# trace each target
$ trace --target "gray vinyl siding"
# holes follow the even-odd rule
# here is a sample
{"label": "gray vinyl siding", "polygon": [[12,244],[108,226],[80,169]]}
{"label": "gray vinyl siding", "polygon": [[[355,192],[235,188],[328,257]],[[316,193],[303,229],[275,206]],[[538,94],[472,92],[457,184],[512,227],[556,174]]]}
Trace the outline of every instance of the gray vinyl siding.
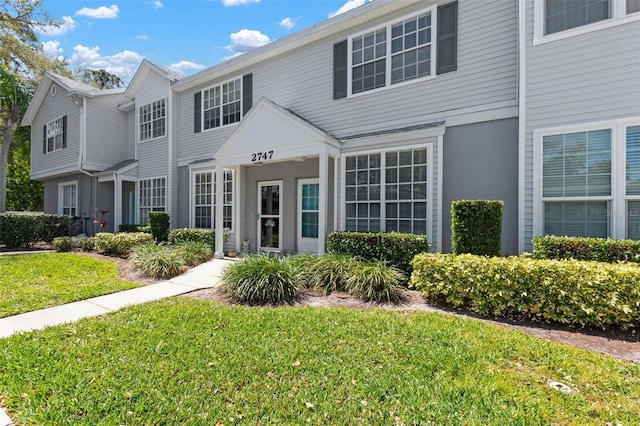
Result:
{"label": "gray vinyl siding", "polygon": [[629,117],[640,117],[640,55],[637,50],[640,43],[640,21],[631,22],[533,46],[533,2],[529,1],[527,5],[526,26],[526,102],[525,155],[524,226],[524,250],[530,250],[533,236],[533,210],[536,203],[533,198],[533,130],[552,127],[596,122]]}
{"label": "gray vinyl siding", "polygon": [[164,137],[138,143],[138,177],[141,179],[156,177],[167,176],[169,164],[168,163],[168,137]]}
{"label": "gray vinyl siding", "polygon": [[443,252],[451,252],[451,202],[464,199],[471,200],[477,199],[500,200],[504,202],[502,230],[502,254],[517,255],[518,184],[518,119],[509,119],[447,128],[443,144],[443,203],[442,207],[443,217],[442,231],[443,235]]}
{"label": "gray vinyl siding", "polygon": [[[39,174],[48,171],[48,175],[55,175],[62,170],[75,167],[77,171],[80,137],[80,107],[74,103],[63,88],[58,86],[56,95],[52,97],[47,89],[47,94],[31,126],[31,139],[32,143],[31,156],[31,164],[32,174]],[[43,128],[47,123],[67,114],[67,129],[66,148],[51,153],[43,154]]]}
{"label": "gray vinyl siding", "polygon": [[44,213],[51,214],[58,214],[58,206],[59,202],[58,197],[59,184],[73,181],[77,181],[78,185],[77,190],[78,201],[77,208],[78,214],[81,219],[84,233],[89,233],[93,234],[93,227],[92,216],[94,213],[94,208],[92,203],[93,191],[93,184],[92,180],[89,176],[82,174],[77,174],[46,180],[44,183]]}
{"label": "gray vinyl siding", "polygon": [[177,202],[177,220],[175,223],[176,227],[181,228],[185,228],[189,227],[190,221],[189,212],[191,200],[191,194],[189,170],[187,166],[178,168],[176,177],[177,183],[177,193],[174,200]]}
{"label": "gray vinyl siding", "polygon": [[403,9],[364,26],[355,27],[335,37],[310,44],[236,74],[222,76],[209,84],[181,93],[179,104],[182,118],[180,125],[180,159],[192,159],[210,155],[226,138],[234,126],[194,134],[193,125],[194,93],[206,87],[249,72],[253,73],[253,99],[255,104],[260,97],[265,97],[296,113],[337,137],[341,137],[368,131],[422,124],[449,111],[507,101],[516,102],[517,78],[517,1],[491,0],[483,1],[459,0],[458,70],[434,78],[344,99],[334,100],[332,89],[333,44],[345,39],[349,36],[390,22],[397,18],[422,10],[431,3],[425,1],[420,8]]}
{"label": "gray vinyl siding", "polygon": [[135,157],[136,132],[135,123],[135,108],[134,110],[126,112],[126,121],[125,119],[126,126],[126,130],[125,134],[126,140],[126,159],[134,159]]}
{"label": "gray vinyl siding", "polygon": [[103,95],[87,100],[87,141],[86,162],[92,164],[101,165],[103,170],[126,159],[125,138],[126,119],[125,114],[117,109],[117,105],[125,101],[126,98],[122,95]]}

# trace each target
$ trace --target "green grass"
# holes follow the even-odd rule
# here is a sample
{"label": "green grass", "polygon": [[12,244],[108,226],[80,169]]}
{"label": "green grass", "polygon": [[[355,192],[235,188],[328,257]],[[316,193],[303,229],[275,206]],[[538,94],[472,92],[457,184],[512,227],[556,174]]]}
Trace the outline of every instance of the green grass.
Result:
{"label": "green grass", "polygon": [[116,263],[107,259],[103,260],[71,253],[56,253],[52,254],[33,254],[0,257],[0,318],[26,312],[137,287],[141,284],[124,281],[119,276]]}
{"label": "green grass", "polygon": [[[225,424],[298,425],[302,424],[369,425],[523,425],[640,424],[640,366],[553,343],[482,322],[425,312],[312,308],[262,308],[230,307],[202,300],[177,298],[129,308],[116,313],[0,340],[0,390],[4,403],[17,424],[143,425],[162,424],[208,425]],[[553,379],[573,387],[573,394],[563,394],[547,385]]]}

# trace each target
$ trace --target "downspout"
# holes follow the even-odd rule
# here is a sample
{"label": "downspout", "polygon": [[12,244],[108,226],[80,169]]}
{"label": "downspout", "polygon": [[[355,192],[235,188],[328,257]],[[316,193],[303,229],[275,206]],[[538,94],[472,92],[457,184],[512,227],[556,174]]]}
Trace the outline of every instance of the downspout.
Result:
{"label": "downspout", "polygon": [[525,188],[526,142],[526,24],[527,0],[519,0],[518,5],[518,44],[517,85],[518,107],[518,253],[524,252],[525,246]]}

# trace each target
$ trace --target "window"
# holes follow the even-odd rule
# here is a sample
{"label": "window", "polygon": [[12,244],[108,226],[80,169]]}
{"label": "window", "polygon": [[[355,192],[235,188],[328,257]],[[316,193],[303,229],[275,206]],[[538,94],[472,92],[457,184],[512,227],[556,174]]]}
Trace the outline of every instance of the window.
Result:
{"label": "window", "polygon": [[140,141],[144,141],[164,136],[166,133],[166,103],[165,99],[162,99],[140,107],[139,111]]}
{"label": "window", "polygon": [[77,216],[77,182],[75,181],[73,182],[68,182],[59,184],[59,214],[73,216]]}
{"label": "window", "polygon": [[242,79],[238,78],[223,84],[207,89],[202,92],[203,129],[209,129],[219,127],[240,121],[242,108]]}
{"label": "window", "polygon": [[626,5],[626,13],[629,14],[640,12],[640,0],[627,0]]}
{"label": "window", "polygon": [[148,213],[152,211],[166,211],[166,179],[162,177],[160,178],[145,179],[139,181],[139,221],[141,225],[146,225],[148,222]]}
{"label": "window", "polygon": [[[216,178],[215,172],[207,171],[205,172],[195,172],[193,175],[193,225],[195,228],[208,229],[215,229],[215,198],[216,190],[215,186]],[[224,170],[223,199],[223,227],[226,229],[231,229],[233,220],[233,170]]]}
{"label": "window", "polygon": [[66,116],[64,116],[47,123],[44,127],[44,154],[60,150],[66,147]]}
{"label": "window", "polygon": [[374,232],[381,231],[390,231],[420,234],[426,234],[428,220],[427,216],[428,196],[427,191],[428,153],[427,148],[419,148],[349,156],[345,157],[345,229],[349,231]]}
{"label": "window", "polygon": [[540,185],[540,218],[538,232],[543,234],[592,237],[607,237],[640,239],[640,125],[619,121],[561,131],[547,131],[535,132],[535,138],[540,143],[541,179],[536,180]]}
{"label": "window", "polygon": [[432,9],[422,13],[402,19],[382,28],[354,36],[349,39],[351,95],[379,88],[425,77],[435,74],[435,63],[432,59],[434,50],[434,27],[432,23]]}

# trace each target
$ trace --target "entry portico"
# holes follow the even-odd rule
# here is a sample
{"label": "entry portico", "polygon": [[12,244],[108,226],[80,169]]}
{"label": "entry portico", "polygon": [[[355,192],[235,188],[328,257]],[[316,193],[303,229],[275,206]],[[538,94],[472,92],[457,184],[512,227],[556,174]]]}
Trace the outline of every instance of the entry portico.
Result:
{"label": "entry portico", "polygon": [[[216,257],[222,257],[224,248],[224,212],[223,208],[224,180],[224,169],[236,170],[236,197],[234,207],[239,216],[234,245],[239,248],[243,240],[255,240],[255,248],[259,251],[315,251],[320,254],[325,252],[325,238],[336,226],[338,160],[340,156],[340,141],[293,112],[265,98],[261,98],[214,155],[216,172],[215,211]],[[317,238],[317,247],[309,242]]]}

